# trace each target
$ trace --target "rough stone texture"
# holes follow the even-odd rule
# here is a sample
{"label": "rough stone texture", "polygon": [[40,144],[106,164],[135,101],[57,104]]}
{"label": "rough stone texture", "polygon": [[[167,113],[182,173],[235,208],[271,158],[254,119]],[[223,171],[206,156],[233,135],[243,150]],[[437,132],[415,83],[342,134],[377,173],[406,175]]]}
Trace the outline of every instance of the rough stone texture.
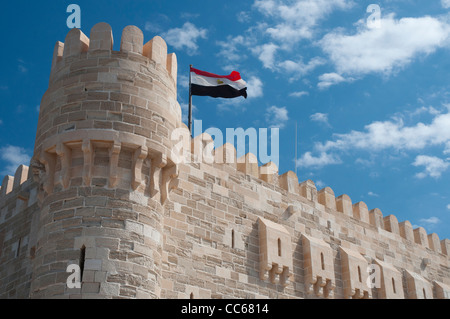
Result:
{"label": "rough stone texture", "polygon": [[[233,145],[226,144],[213,151],[212,162],[195,160],[211,138],[204,134],[195,140],[183,141],[182,145],[190,150],[181,154],[190,163],[180,163],[174,153],[171,135],[177,127],[185,137],[190,134],[181,122],[181,110],[176,98],[176,55],[166,53],[167,46],[158,36],[145,45],[141,31],[132,25],[124,29],[121,41],[121,51],[112,51],[113,38],[110,26],[102,23],[93,27],[90,40],[79,30],[70,30],[65,44],[58,42],[55,47],[49,87],[42,100],[33,158],[29,168],[21,165],[14,176],[5,176],[0,191],[0,298],[424,298],[449,298],[450,274],[450,242],[420,228],[414,230],[409,221],[399,223],[394,215],[384,217],[379,209],[369,210],[364,202],[353,204],[348,195],[337,196],[329,186],[318,191],[313,181],[300,181],[294,172],[279,175],[276,166],[269,163],[259,167],[254,154],[247,154],[238,160]],[[70,273],[65,270],[72,264],[84,266],[81,289],[69,289],[66,283]],[[368,286],[373,274],[376,286]],[[374,274],[368,266],[377,266]]]}

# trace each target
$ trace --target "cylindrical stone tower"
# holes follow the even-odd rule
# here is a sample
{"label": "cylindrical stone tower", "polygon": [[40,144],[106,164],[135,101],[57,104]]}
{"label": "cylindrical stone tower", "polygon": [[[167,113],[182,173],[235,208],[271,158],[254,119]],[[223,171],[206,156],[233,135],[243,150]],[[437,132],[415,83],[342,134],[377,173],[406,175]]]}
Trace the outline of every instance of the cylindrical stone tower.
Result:
{"label": "cylindrical stone tower", "polygon": [[[99,23],[92,28],[89,38],[77,29],[71,29],[63,43],[57,42],[54,53],[49,87],[42,100],[33,159],[34,176],[40,185],[39,197],[40,203],[39,227],[33,265],[33,276],[31,286],[31,298],[80,298],[90,297],[113,298],[156,298],[160,297],[163,205],[170,189],[176,184],[177,166],[171,158],[171,132],[181,126],[181,110],[177,100],[177,63],[175,54],[167,54],[167,44],[158,36],[144,45],[142,31],[133,26],[126,27],[122,34],[120,51],[113,51],[113,39],[111,27],[105,23]],[[81,288],[68,288],[68,265],[79,265],[82,282]]]}

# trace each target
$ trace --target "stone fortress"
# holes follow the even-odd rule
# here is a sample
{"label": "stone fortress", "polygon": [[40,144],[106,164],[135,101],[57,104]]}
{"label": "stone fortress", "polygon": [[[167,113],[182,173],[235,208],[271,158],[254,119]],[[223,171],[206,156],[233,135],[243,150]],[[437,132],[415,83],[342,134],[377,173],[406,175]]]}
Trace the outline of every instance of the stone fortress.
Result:
{"label": "stone fortress", "polygon": [[[440,240],[437,234],[427,234],[423,228],[414,229],[409,221],[399,222],[394,215],[384,216],[379,209],[370,209],[362,202],[354,204],[346,194],[336,197],[329,186],[319,191],[311,180],[300,182],[294,172],[279,175],[272,162],[259,167],[255,155],[248,154],[237,160],[235,147],[227,143],[214,150],[215,163],[180,163],[173,158],[171,134],[175,129],[188,130],[181,120],[181,110],[177,100],[177,60],[175,54],[167,54],[167,45],[158,35],[144,45],[143,33],[137,27],[129,26],[122,31],[120,51],[113,51],[112,27],[101,22],[92,28],[89,38],[77,29],[71,29],[63,43],[57,42],[54,51],[49,87],[42,100],[33,157],[29,167],[20,165],[14,176],[5,176],[0,191],[0,298],[337,298],[413,298],[450,298],[450,239]],[[69,288],[67,266],[77,264],[81,271],[81,288]],[[212,141],[210,136],[203,134],[192,140],[192,152]]]}

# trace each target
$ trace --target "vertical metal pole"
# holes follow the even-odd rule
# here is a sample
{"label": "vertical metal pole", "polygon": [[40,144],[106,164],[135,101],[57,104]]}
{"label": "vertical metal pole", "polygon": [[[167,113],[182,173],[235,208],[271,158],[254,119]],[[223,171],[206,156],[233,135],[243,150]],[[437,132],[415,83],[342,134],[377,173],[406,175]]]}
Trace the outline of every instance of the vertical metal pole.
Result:
{"label": "vertical metal pole", "polygon": [[298,166],[297,162],[298,156],[297,150],[298,146],[298,139],[297,126],[297,122],[296,120],[295,135],[295,172],[298,177]]}
{"label": "vertical metal pole", "polygon": [[193,137],[192,134],[192,103],[191,86],[191,71],[192,65],[190,65],[189,76],[189,109],[188,122],[189,130],[191,134],[191,137]]}

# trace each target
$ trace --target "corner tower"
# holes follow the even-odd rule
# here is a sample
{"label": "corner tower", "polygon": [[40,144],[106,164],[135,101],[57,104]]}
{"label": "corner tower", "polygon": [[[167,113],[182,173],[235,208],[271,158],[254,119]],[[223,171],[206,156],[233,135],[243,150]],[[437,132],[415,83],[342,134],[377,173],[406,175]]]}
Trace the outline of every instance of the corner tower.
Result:
{"label": "corner tower", "polygon": [[[78,29],[71,29],[63,43],[57,41],[54,51],[49,87],[42,99],[32,166],[35,179],[39,184],[39,198],[40,212],[31,291],[31,298],[72,297],[95,297],[110,298],[121,297],[156,298],[160,297],[163,205],[176,180],[177,166],[171,158],[171,132],[181,126],[181,110],[177,100],[177,62],[175,54],[167,54],[167,44],[157,36],[144,45],[143,31],[134,26],[127,26],[122,33],[120,51],[113,51],[113,35],[110,25],[100,22],[92,28],[89,38]],[[82,275],[82,289],[69,289],[65,283],[69,275],[65,270],[72,264],[79,265]]]}

